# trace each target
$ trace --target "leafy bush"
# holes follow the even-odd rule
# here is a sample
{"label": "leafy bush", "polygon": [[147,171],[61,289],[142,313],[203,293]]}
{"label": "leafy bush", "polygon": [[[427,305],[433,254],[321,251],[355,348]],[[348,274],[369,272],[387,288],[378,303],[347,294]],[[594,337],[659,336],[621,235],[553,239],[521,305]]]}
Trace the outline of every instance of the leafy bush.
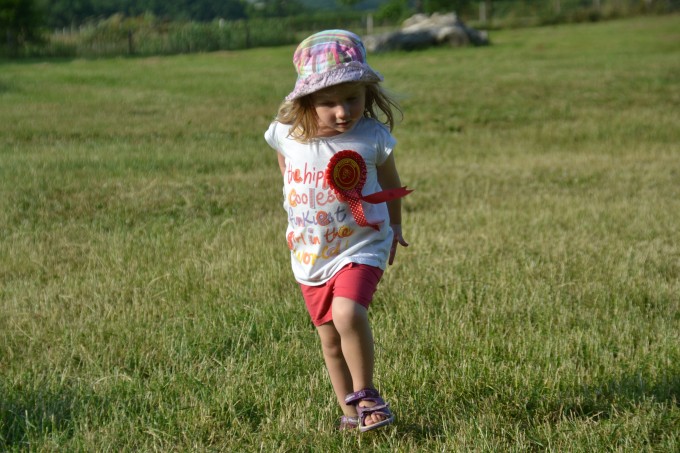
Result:
{"label": "leafy bush", "polygon": [[189,22],[168,22],[155,17],[150,14],[129,18],[118,13],[106,19],[90,23],[73,32],[64,31],[53,35],[48,45],[41,49],[31,47],[30,54],[36,56],[85,56],[146,55],[206,52],[221,50],[234,50],[257,47],[293,44],[300,38],[300,34],[327,28],[345,28],[361,31],[364,27],[363,14],[350,12],[342,15],[328,13],[282,18],[262,18],[232,21],[218,20],[209,23]]}
{"label": "leafy bush", "polygon": [[401,22],[409,16],[412,12],[408,5],[407,0],[391,0],[381,6],[376,14],[376,20],[383,22],[391,22],[396,23]]}
{"label": "leafy bush", "polygon": [[40,25],[42,21],[42,16],[36,4],[33,0],[2,0],[0,3],[0,55],[7,54],[5,55],[14,56],[18,55],[22,48],[28,45],[43,43],[44,39],[40,29]]}

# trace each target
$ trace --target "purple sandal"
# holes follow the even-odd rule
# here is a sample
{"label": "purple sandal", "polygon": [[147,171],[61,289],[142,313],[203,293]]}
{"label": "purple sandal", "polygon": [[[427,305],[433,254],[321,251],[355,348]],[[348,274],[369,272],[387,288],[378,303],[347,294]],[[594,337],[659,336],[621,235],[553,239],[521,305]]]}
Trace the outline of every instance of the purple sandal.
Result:
{"label": "purple sandal", "polygon": [[[394,416],[390,410],[388,405],[380,396],[377,390],[371,388],[367,388],[357,392],[351,393],[344,398],[346,404],[355,406],[358,414],[358,427],[361,432],[366,432],[390,424],[394,421]],[[382,415],[385,419],[379,422],[366,426],[365,423],[365,418],[372,414]],[[370,407],[363,407],[358,404],[362,401],[368,401],[376,404]]]}

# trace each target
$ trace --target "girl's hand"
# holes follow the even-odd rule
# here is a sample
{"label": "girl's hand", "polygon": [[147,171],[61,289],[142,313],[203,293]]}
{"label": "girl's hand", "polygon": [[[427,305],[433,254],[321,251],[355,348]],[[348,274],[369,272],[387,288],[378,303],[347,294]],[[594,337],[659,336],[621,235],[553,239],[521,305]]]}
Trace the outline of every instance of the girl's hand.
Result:
{"label": "girl's hand", "polygon": [[396,253],[398,243],[399,244],[407,248],[409,244],[405,241],[402,235],[402,230],[400,224],[390,224],[393,231],[393,239],[390,251],[389,259],[388,263],[392,266]]}

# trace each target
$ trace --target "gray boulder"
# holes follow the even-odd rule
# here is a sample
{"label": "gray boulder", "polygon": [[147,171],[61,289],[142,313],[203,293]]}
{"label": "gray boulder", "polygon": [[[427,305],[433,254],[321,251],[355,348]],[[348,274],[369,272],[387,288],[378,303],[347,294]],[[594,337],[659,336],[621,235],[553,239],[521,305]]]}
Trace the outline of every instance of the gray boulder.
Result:
{"label": "gray boulder", "polygon": [[471,45],[479,46],[489,44],[488,34],[484,31],[479,31],[467,26],[459,19],[455,13],[445,14],[435,14],[429,16],[422,14],[417,14],[406,20],[399,31],[364,37],[364,43],[368,52],[380,52],[394,50],[413,50],[445,45],[456,47]]}

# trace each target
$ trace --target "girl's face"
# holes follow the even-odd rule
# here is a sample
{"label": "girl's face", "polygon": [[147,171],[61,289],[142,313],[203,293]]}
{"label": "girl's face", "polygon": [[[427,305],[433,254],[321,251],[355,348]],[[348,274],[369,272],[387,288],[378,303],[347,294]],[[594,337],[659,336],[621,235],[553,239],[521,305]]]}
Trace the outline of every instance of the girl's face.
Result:
{"label": "girl's face", "polygon": [[366,89],[363,84],[353,83],[345,83],[338,85],[329,87],[314,93],[311,96],[311,101],[318,118],[318,131],[317,136],[322,137],[331,137],[351,130],[358,121],[363,117],[365,108]]}

